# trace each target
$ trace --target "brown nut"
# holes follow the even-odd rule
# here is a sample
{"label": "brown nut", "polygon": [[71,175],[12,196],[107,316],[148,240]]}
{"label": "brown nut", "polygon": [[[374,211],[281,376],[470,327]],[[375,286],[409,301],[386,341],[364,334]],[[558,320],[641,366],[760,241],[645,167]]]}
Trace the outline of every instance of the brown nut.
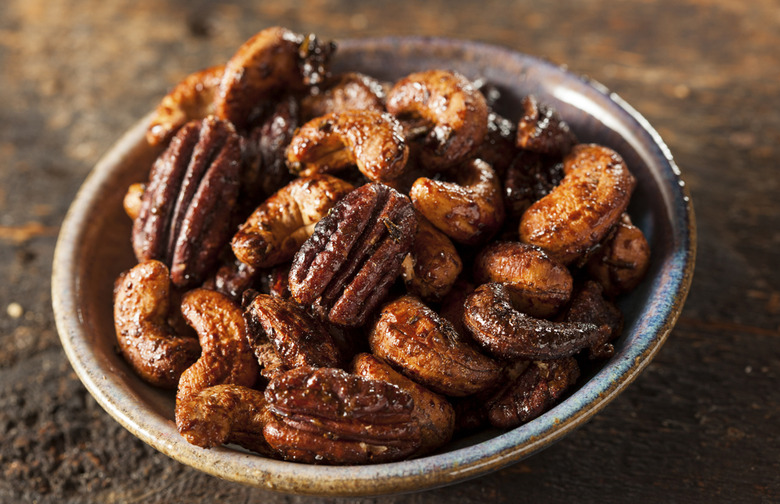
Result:
{"label": "brown nut", "polygon": [[446,398],[429,390],[397,372],[390,366],[368,353],[362,353],[355,357],[352,364],[352,369],[355,374],[366,378],[388,382],[409,393],[413,399],[414,405],[412,415],[420,427],[421,431],[421,445],[417,455],[428,453],[446,444],[453,437],[455,416],[453,407]]}
{"label": "brown nut", "polygon": [[601,246],[589,260],[586,266],[588,274],[599,282],[608,296],[614,296],[631,291],[641,282],[645,275],[649,266],[650,256],[650,248],[647,240],[641,230],[632,224],[628,214],[623,214],[622,219],[618,221],[602,243]]}
{"label": "brown nut", "polygon": [[559,185],[564,176],[563,165],[561,158],[546,156],[523,150],[508,167],[503,180],[504,184],[504,200],[508,221],[518,224],[524,212],[535,202],[548,194]]}
{"label": "brown nut", "polygon": [[328,215],[319,221],[311,237],[303,244],[294,257],[289,276],[289,288],[294,299],[303,305],[311,305],[332,323],[352,327],[363,325],[371,312],[381,302],[400,273],[402,261],[411,249],[417,224],[415,213],[407,197],[385,185],[374,183],[365,185],[351,192],[337,203]]}
{"label": "brown nut", "polygon": [[465,301],[464,323],[480,346],[494,356],[503,359],[553,359],[571,356],[583,349],[604,338],[604,332],[610,332],[609,326],[575,322],[556,322],[532,317],[517,310],[513,303],[511,291],[504,285],[496,282],[480,285]]}
{"label": "brown nut", "polygon": [[247,128],[260,114],[263,107],[279,93],[302,91],[309,85],[318,84],[325,76],[327,62],[334,48],[330,42],[323,43],[312,35],[304,36],[280,27],[272,27],[261,31],[245,42],[226,64],[224,74],[215,99],[215,109],[218,117],[230,121],[241,131]]}
{"label": "brown nut", "polygon": [[542,154],[555,155],[566,155],[577,142],[577,139],[567,123],[562,119],[554,108],[546,104],[539,102],[535,96],[529,95],[522,99],[524,113],[518,124],[516,141],[517,147]]}
{"label": "brown nut", "polygon": [[623,326],[623,315],[616,305],[606,300],[603,296],[603,290],[600,284],[594,281],[588,281],[576,289],[569,307],[561,319],[566,322],[581,322],[610,327],[610,331],[605,331],[602,338],[592,343],[589,347],[589,359],[603,359],[611,357],[614,352],[614,347],[610,342],[620,336]]}
{"label": "brown nut", "polygon": [[593,144],[582,144],[574,147],[564,162],[565,177],[557,188],[527,209],[522,217],[519,228],[521,240],[542,247],[561,262],[569,265],[599,243],[620,217],[628,205],[635,181],[621,157],[611,149]]}
{"label": "brown nut", "polygon": [[263,434],[264,427],[272,418],[263,392],[237,385],[223,384],[205,388],[190,398],[177,409],[177,427],[179,432],[189,443],[205,448],[220,446],[227,443],[233,443],[270,457],[274,452],[265,441]]}
{"label": "brown nut", "polygon": [[138,216],[134,221],[132,238],[134,251],[139,262],[151,259],[161,260],[169,264],[172,282],[179,287],[190,286],[201,282],[217,262],[219,254],[229,239],[232,214],[238,194],[241,157],[238,136],[228,123],[210,117],[199,122],[191,122],[180,129],[167,149],[154,163]]}
{"label": "brown nut", "polygon": [[516,131],[516,126],[509,120],[492,111],[488,113],[487,128],[487,133],[484,140],[476,151],[474,157],[481,159],[490,164],[500,178],[504,178],[505,174],[507,170],[519,153],[515,145]]}
{"label": "brown nut", "polygon": [[489,422],[495,427],[508,429],[516,427],[537,417],[552,407],[564,392],[575,383],[579,376],[579,367],[575,358],[570,357],[548,361],[533,361],[520,376],[510,382],[499,392],[487,402],[488,416]]}
{"label": "brown nut", "polygon": [[436,227],[458,243],[473,245],[486,242],[495,234],[504,222],[504,210],[501,184],[491,166],[480,159],[472,159],[462,164],[454,182],[446,182],[423,177],[416,180],[410,191],[410,197],[415,208],[422,214]]}
{"label": "brown nut", "polygon": [[260,282],[261,271],[246,264],[240,261],[234,259],[219,267],[213,277],[209,278],[201,287],[216,291],[227,296],[235,303],[241,303],[245,291],[252,289]]}
{"label": "brown nut", "polygon": [[421,384],[435,392],[449,396],[463,396],[475,393],[488,387],[498,379],[501,373],[501,367],[490,358],[482,354],[461,338],[450,323],[413,296],[403,296],[383,306],[378,320],[371,330],[369,340],[372,353],[388,363],[414,381]]}
{"label": "brown nut", "polygon": [[430,301],[439,301],[449,292],[463,268],[463,263],[455,247],[449,238],[423,217],[418,215],[418,225],[412,250],[402,263],[402,276],[408,292]]}
{"label": "brown nut", "polygon": [[371,110],[348,110],[343,112],[332,113],[313,119],[302,126],[292,139],[287,150],[287,162],[291,171],[304,175],[338,171],[350,166],[355,166],[370,180],[376,182],[389,182],[399,178],[404,172],[409,154],[400,123],[389,114]]}
{"label": "brown nut", "polygon": [[412,414],[414,404],[410,395],[397,387],[386,382],[366,379],[335,368],[297,368],[279,375],[270,382],[265,392],[267,403],[276,420],[266,425],[264,432],[266,441],[287,460],[311,463],[342,464],[358,464],[388,462],[405,458],[416,452],[420,445],[420,430]]}
{"label": "brown nut", "polygon": [[569,270],[538,247],[518,242],[495,242],[482,249],[475,259],[474,270],[474,280],[479,284],[491,282],[501,282],[512,291],[515,305],[518,310],[535,317],[546,318],[556,314],[569,300],[573,286],[573,280]]}
{"label": "brown nut", "polygon": [[297,250],[311,236],[318,221],[327,214],[338,201],[353,189],[352,185],[338,178],[323,174],[296,179],[276,192],[259,206],[255,210],[235,234],[231,243],[232,250],[239,260],[255,268],[265,268],[281,264],[291,260]]}
{"label": "brown nut", "polygon": [[168,142],[177,131],[185,124],[193,120],[201,120],[215,113],[214,99],[224,74],[225,65],[218,65],[190,74],[181,81],[165,96],[157,107],[154,115],[148,127],[146,135],[147,142],[151,145],[163,145]]}
{"label": "brown nut", "polygon": [[123,199],[123,207],[126,213],[131,220],[135,220],[139,215],[142,203],[143,195],[146,189],[145,183],[136,183],[130,185]]}
{"label": "brown nut", "polygon": [[443,169],[451,167],[467,159],[483,141],[487,132],[488,109],[484,96],[468,79],[459,73],[443,70],[432,70],[410,74],[397,82],[388,93],[386,109],[400,119],[422,119],[427,126],[426,148],[424,155],[424,164],[436,169]]}
{"label": "brown nut", "polygon": [[335,112],[339,113],[351,110],[368,110],[383,112],[386,95],[383,85],[372,77],[357,72],[349,72],[330,78],[319,92],[305,96],[301,101],[302,116],[308,120]]}
{"label": "brown nut", "polygon": [[338,347],[322,322],[309,315],[301,306],[281,298],[263,294],[259,294],[245,307],[244,316],[247,325],[249,345],[254,349],[262,348],[262,344],[267,341],[271,343],[284,366],[289,369],[302,366],[317,367],[338,367],[342,360]]}
{"label": "brown nut", "polygon": [[170,309],[170,282],[168,269],[162,262],[151,260],[139,264],[118,276],[114,286],[114,321],[117,340],[121,354],[141,378],[154,385],[166,388],[176,388],[182,373],[196,361],[200,353],[200,347],[196,338],[178,335],[167,321]]}

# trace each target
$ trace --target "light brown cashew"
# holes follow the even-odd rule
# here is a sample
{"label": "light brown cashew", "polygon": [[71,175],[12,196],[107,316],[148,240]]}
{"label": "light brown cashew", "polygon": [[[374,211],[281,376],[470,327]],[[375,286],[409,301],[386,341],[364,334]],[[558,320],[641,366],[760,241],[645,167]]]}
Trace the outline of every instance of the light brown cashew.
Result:
{"label": "light brown cashew", "polygon": [[182,373],[196,361],[201,351],[197,339],[177,334],[175,330],[168,322],[170,307],[171,284],[168,269],[162,262],[151,260],[141,263],[120,275],[115,282],[114,291],[114,320],[117,339],[120,351],[127,362],[146,381],[157,386],[167,388],[176,388]]}
{"label": "light brown cashew", "polygon": [[135,183],[130,185],[123,199],[123,207],[126,213],[131,220],[135,220],[141,212],[142,200],[146,187],[145,183]]}
{"label": "light brown cashew", "polygon": [[349,110],[344,112],[332,113],[313,119],[302,126],[293,138],[287,150],[287,162],[290,170],[303,175],[337,171],[354,165],[370,180],[376,182],[387,182],[397,180],[404,172],[409,154],[400,123],[389,114],[370,110]]}
{"label": "light brown cashew", "polygon": [[504,222],[504,213],[503,196],[500,182],[491,166],[482,160],[472,159],[462,164],[456,176],[455,182],[441,181],[423,177],[416,180],[410,191],[410,197],[415,208],[429,220],[433,225],[455,241],[464,244],[473,245],[485,242],[495,234]]}
{"label": "light brown cashew", "polygon": [[223,76],[225,65],[218,65],[190,74],[180,82],[165,96],[157,107],[154,115],[148,127],[146,135],[147,142],[152,146],[166,143],[178,130],[182,126],[192,120],[199,120],[215,113],[214,99]]}
{"label": "light brown cashew", "polygon": [[566,174],[560,184],[547,195],[534,203],[524,212],[519,227],[521,240],[541,247],[564,264],[572,263],[598,244],[617,221],[628,205],[635,181],[619,154],[609,148],[593,144],[581,144],[574,147],[563,163]]}
{"label": "light brown cashew", "polygon": [[401,273],[408,292],[430,301],[439,301],[449,292],[463,268],[463,263],[452,241],[422,216],[418,215],[418,225],[412,250],[403,261]]}
{"label": "light brown cashew", "polygon": [[487,132],[488,108],[483,94],[464,76],[455,72],[444,70],[432,70],[411,74],[398,81],[388,93],[386,109],[400,119],[422,120],[427,127],[426,147],[424,157],[425,163],[435,169],[442,169],[453,166],[468,158],[483,141]]}
{"label": "light brown cashew", "polygon": [[271,267],[291,260],[295,253],[312,233],[315,225],[341,198],[354,188],[351,184],[330,175],[320,174],[296,179],[270,197],[255,210],[234,236],[231,243],[232,250],[237,258],[244,263],[256,268]]}

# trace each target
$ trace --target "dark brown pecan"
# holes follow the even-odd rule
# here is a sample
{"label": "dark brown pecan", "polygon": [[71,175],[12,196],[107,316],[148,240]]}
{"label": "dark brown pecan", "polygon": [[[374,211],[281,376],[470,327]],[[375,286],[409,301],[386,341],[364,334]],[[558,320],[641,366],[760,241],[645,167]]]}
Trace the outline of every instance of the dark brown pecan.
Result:
{"label": "dark brown pecan", "polygon": [[338,347],[323,323],[311,316],[301,307],[293,302],[277,297],[259,293],[245,308],[244,315],[247,326],[249,344],[255,350],[265,351],[263,345],[267,340],[271,343],[285,367],[292,368],[304,366],[315,367],[335,367],[342,363]]}
{"label": "dark brown pecan", "polygon": [[488,387],[500,377],[501,367],[490,358],[482,354],[461,338],[452,325],[415,297],[404,296],[386,304],[369,336],[372,353],[395,367],[408,377],[438,393],[450,396],[463,396],[475,393]]}
{"label": "dark brown pecan", "polygon": [[563,121],[555,109],[547,104],[540,103],[535,96],[529,95],[524,98],[522,102],[524,113],[518,124],[517,131],[517,146],[527,150],[547,154],[566,155],[577,142],[576,137],[567,123]]}
{"label": "dark brown pecan", "polygon": [[265,396],[275,420],[266,425],[264,432],[266,441],[287,460],[311,463],[344,464],[377,463],[398,460],[413,454],[420,447],[420,429],[412,414],[414,402],[411,396],[397,387],[386,382],[367,379],[333,368],[304,368],[287,371],[275,377],[266,388]]}
{"label": "dark brown pecan", "polygon": [[388,186],[372,182],[354,190],[337,203],[328,215],[319,221],[311,237],[303,244],[294,257],[289,277],[289,287],[293,297],[303,305],[315,305],[315,309],[333,323],[345,326],[359,326],[364,324],[368,316],[384,297],[401,270],[401,263],[412,246],[417,224],[415,213],[408,198]]}
{"label": "dark brown pecan", "polygon": [[133,246],[138,262],[153,259],[165,261],[170,268],[172,281],[178,286],[190,286],[201,282],[217,262],[219,254],[229,239],[231,230],[231,217],[238,195],[241,157],[238,137],[229,123],[210,117],[201,121],[190,122],[181,129],[155,163],[133,228]]}

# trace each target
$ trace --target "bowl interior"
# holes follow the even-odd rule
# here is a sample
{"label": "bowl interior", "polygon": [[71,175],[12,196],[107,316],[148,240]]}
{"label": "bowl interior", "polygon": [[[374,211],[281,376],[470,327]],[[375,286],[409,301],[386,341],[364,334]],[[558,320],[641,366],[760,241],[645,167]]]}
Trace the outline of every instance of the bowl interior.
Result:
{"label": "bowl interior", "polygon": [[458,440],[437,454],[410,461],[361,467],[322,467],[275,461],[228,447],[206,450],[188,444],[178,435],[173,421],[174,395],[144,384],[116,353],[111,300],[115,276],[135,263],[130,244],[131,223],[122,210],[122,198],[129,183],[144,181],[157,152],[146,145],[144,135],[149,116],[137,123],[101,160],[82,187],[63,224],[56,251],[52,286],[55,314],[62,343],[77,374],[102,407],[136,436],[170,457],[222,478],[285,492],[326,495],[365,495],[417,490],[448,484],[504,467],[551,444],[598,412],[640,372],[660,347],[678,316],[691,280],[695,251],[695,234],[691,204],[679,172],[663,142],[642,117],[620,99],[597,84],[571,74],[546,62],[502,48],[470,42],[420,38],[394,38],[341,41],[334,64],[334,71],[360,71],[381,79],[394,80],[413,71],[435,68],[454,69],[471,78],[483,77],[502,91],[497,110],[510,119],[519,119],[521,98],[530,92],[557,109],[582,141],[602,143],[620,152],[639,181],[629,210],[636,225],[645,232],[654,255],[646,281],[620,303],[626,320],[624,333],[616,345],[616,355],[604,365],[587,370],[579,387],[555,408],[533,421],[507,432],[489,431]]}

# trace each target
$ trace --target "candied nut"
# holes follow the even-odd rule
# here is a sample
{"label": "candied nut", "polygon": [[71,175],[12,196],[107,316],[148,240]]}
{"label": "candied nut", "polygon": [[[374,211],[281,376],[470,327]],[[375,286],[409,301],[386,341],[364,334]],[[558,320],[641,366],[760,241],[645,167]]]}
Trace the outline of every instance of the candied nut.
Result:
{"label": "candied nut", "polygon": [[577,142],[577,138],[571,130],[568,124],[564,121],[553,107],[539,102],[535,96],[529,95],[523,98],[522,103],[524,114],[518,123],[516,143],[518,147],[543,154],[566,155]]}
{"label": "candied nut", "polygon": [[475,281],[479,284],[491,282],[503,283],[512,293],[516,309],[531,316],[545,318],[552,316],[569,301],[573,286],[573,280],[569,270],[538,247],[520,242],[495,242],[482,249],[476,257],[473,272]]}
{"label": "candied nut", "polygon": [[458,243],[473,245],[484,243],[494,235],[504,222],[504,210],[501,184],[491,166],[482,160],[472,159],[462,164],[456,176],[456,182],[447,182],[424,177],[417,179],[410,190],[410,197],[415,208],[422,214],[436,227]]}
{"label": "candied nut", "polygon": [[196,361],[200,353],[200,348],[197,339],[177,334],[167,320],[170,309],[170,282],[168,269],[162,262],[152,260],[141,263],[120,275],[114,283],[114,322],[119,348],[124,358],[141,378],[154,385],[166,388],[176,388],[182,373]]}
{"label": "candied nut", "polygon": [[242,299],[243,294],[246,290],[251,289],[259,282],[260,271],[237,260],[233,259],[219,267],[215,274],[204,283],[202,287],[219,292],[229,297],[233,302],[240,303]]}
{"label": "candied nut", "polygon": [[265,396],[275,420],[267,424],[264,431],[265,440],[287,460],[311,463],[342,464],[355,464],[388,462],[402,459],[416,452],[420,445],[420,429],[412,414],[414,403],[410,395],[394,385],[381,381],[366,379],[335,368],[312,369],[303,367],[290,370],[275,377],[266,388]]}
{"label": "candied nut", "polygon": [[215,99],[215,109],[218,116],[233,123],[242,132],[260,115],[262,107],[279,93],[302,91],[309,85],[319,83],[323,77],[329,57],[333,49],[332,43],[323,43],[312,35],[304,36],[280,27],[272,27],[261,31],[246,41],[226,64],[224,74]]}
{"label": "candied nut", "polygon": [[431,70],[411,74],[397,82],[388,93],[386,107],[388,111],[400,119],[421,119],[427,126],[426,148],[424,152],[424,164],[438,169],[450,168],[467,159],[483,141],[487,132],[488,109],[484,96],[468,79],[459,73],[443,70]]}
{"label": "candied nut", "polygon": [[464,324],[481,347],[496,357],[506,359],[552,359],[571,356],[583,349],[604,338],[604,332],[610,332],[609,326],[575,322],[555,322],[530,316],[517,310],[513,302],[511,291],[505,285],[498,283],[489,283],[479,286],[465,301]]}
{"label": "candied nut", "polygon": [[349,72],[330,78],[319,92],[305,96],[301,101],[302,116],[308,120],[335,112],[339,113],[351,110],[368,110],[383,112],[386,95],[384,88],[380,82],[367,75],[355,72]]}
{"label": "candied nut", "polygon": [[369,340],[372,353],[390,364],[412,380],[425,386],[435,392],[450,396],[462,396],[475,393],[488,387],[500,377],[501,367],[490,358],[480,353],[457,334],[453,326],[417,298],[407,295],[390,302],[383,306],[378,320],[371,330]]}
{"label": "candied nut", "polygon": [[233,237],[231,247],[236,257],[241,261],[255,268],[265,268],[281,264],[291,260],[298,249],[311,235],[317,222],[328,213],[339,200],[354,188],[351,184],[330,175],[321,174],[295,179],[259,205]]}
{"label": "candied nut", "polygon": [[587,281],[575,291],[570,305],[562,318],[564,322],[580,322],[593,324],[601,326],[606,325],[611,329],[603,333],[603,338],[592,343],[589,348],[589,359],[603,359],[611,357],[614,352],[614,347],[610,342],[619,337],[623,327],[623,316],[619,309],[612,303],[603,298],[601,285],[594,281]]}
{"label": "candied nut", "polygon": [[438,301],[448,293],[463,268],[463,263],[455,247],[449,238],[423,217],[418,215],[418,225],[413,244],[412,251],[407,255],[402,264],[402,275],[408,292],[427,300]]}
{"label": "candied nut", "polygon": [[205,448],[220,446],[227,443],[233,443],[267,456],[275,454],[263,437],[263,429],[272,418],[263,392],[239,385],[223,384],[205,388],[190,398],[177,409],[177,428],[180,433],[189,443]]}
{"label": "candied nut", "polygon": [[403,259],[411,249],[417,224],[415,213],[408,198],[388,186],[373,183],[364,185],[348,194],[336,204],[328,215],[319,221],[311,237],[303,244],[294,257],[289,276],[289,288],[294,299],[303,305],[314,305],[315,309],[331,322],[339,325],[356,327],[364,324],[368,316],[383,299],[400,272]]}
{"label": "candied nut", "polygon": [[508,219],[512,222],[519,222],[525,210],[535,202],[548,194],[560,183],[564,176],[563,169],[563,164],[559,158],[542,155],[528,151],[522,151],[508,167],[504,177],[504,202]]}
{"label": "candied nut", "polygon": [[575,358],[569,357],[547,361],[535,361],[530,364],[521,375],[511,382],[487,402],[488,418],[492,426],[500,428],[514,428],[537,417],[549,409],[568,388],[575,384],[579,376],[579,367]]}
{"label": "candied nut", "polygon": [[300,306],[288,300],[260,293],[245,307],[244,316],[247,326],[249,343],[253,350],[259,349],[263,352],[262,344],[268,341],[272,344],[283,365],[287,368],[306,366],[313,367],[337,367],[341,362],[341,356],[338,347],[323,323],[311,316]]}
{"label": "candied nut", "polygon": [[238,195],[241,158],[238,137],[230,124],[211,117],[199,122],[191,122],[180,129],[165,152],[159,157],[153,166],[138,216],[134,221],[132,240],[138,262],[151,259],[161,260],[169,264],[172,282],[180,287],[193,285],[202,282],[206,275],[216,264],[219,254],[229,238],[231,217]]}
{"label": "candied nut", "polygon": [[643,279],[649,266],[650,254],[650,247],[642,231],[632,224],[628,214],[623,214],[621,220],[616,223],[613,229],[602,242],[601,246],[589,260],[586,266],[588,274],[602,284],[607,295],[614,296],[633,290]]}
{"label": "candied nut", "polygon": [[481,159],[490,164],[499,177],[503,178],[507,170],[519,153],[515,145],[516,129],[515,125],[509,120],[492,111],[488,113],[487,128],[487,133],[484,140],[475,153],[475,157]]}
{"label": "candied nut", "polygon": [[397,372],[390,366],[368,353],[362,353],[355,357],[352,364],[353,372],[359,376],[371,379],[384,381],[395,385],[410,394],[414,402],[412,415],[420,427],[421,431],[421,445],[417,455],[428,453],[446,444],[452,437],[454,430],[455,415],[453,407],[446,398],[429,390]]}
{"label": "candied nut", "polygon": [[206,388],[221,384],[230,384],[250,387],[254,385],[259,372],[259,368],[248,346],[246,328],[241,309],[227,297],[215,291],[203,289],[194,289],[183,295],[181,308],[184,318],[197,332],[202,352],[200,358],[181,375],[176,397],[177,419],[180,408],[191,398]]}
{"label": "candied nut", "polygon": [[572,263],[598,244],[617,221],[628,205],[636,181],[619,155],[609,148],[593,144],[582,144],[574,147],[564,161],[565,176],[560,184],[547,195],[536,202],[524,212],[519,227],[521,240],[541,247],[564,264]]}
{"label": "candied nut", "polygon": [[400,123],[389,114],[371,110],[348,110],[341,112],[334,112],[311,120],[301,127],[291,141],[287,150],[287,162],[291,171],[305,175],[338,171],[350,166],[355,166],[370,180],[376,182],[388,182],[399,178],[404,172],[409,154]]}
{"label": "candied nut", "polygon": [[185,124],[193,120],[201,120],[215,113],[214,98],[224,74],[225,65],[218,65],[190,74],[181,81],[161,100],[148,127],[146,135],[147,142],[153,146],[166,144],[176,132]]}
{"label": "candied nut", "polygon": [[145,183],[136,183],[130,185],[123,199],[123,207],[126,213],[131,220],[135,220],[139,216],[143,195],[146,189]]}

